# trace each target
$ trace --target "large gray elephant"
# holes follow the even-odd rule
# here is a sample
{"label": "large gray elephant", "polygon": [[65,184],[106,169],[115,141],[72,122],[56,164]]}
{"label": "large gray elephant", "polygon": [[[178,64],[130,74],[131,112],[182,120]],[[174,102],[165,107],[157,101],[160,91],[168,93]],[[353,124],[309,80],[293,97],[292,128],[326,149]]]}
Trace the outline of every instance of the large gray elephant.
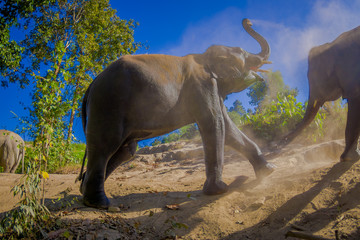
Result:
{"label": "large gray elephant", "polygon": [[115,169],[122,163],[132,158],[136,151],[137,141],[159,136],[191,123],[197,123],[202,137],[205,155],[206,175],[206,181],[203,188],[205,194],[220,194],[227,191],[227,186],[222,180],[222,175],[224,156],[224,144],[231,146],[247,157],[254,168],[257,177],[261,178],[270,174],[273,170],[274,166],[266,162],[258,146],[240,131],[231,120],[224,105],[224,99],[230,93],[242,91],[254,82],[263,80],[256,72],[266,63],[270,53],[270,49],[266,40],[251,28],[251,22],[247,19],[243,19],[243,26],[248,33],[259,42],[261,49],[260,54],[251,54],[238,47],[214,46],[209,47],[204,54],[192,54],[181,57],[162,55],[140,55],[124,56],[107,67],[91,84],[87,90],[83,99],[82,112],[83,124],[87,142],[87,147],[84,159],[88,155],[87,171],[83,174],[83,168],[79,177],[82,181],[80,188],[85,205],[101,208],[109,207],[109,201],[104,192],[104,182]]}
{"label": "large gray elephant", "polygon": [[357,150],[358,141],[360,130],[360,26],[347,32],[343,33],[332,42],[312,48],[309,55],[308,62],[309,97],[306,111],[303,119],[294,130],[284,137],[280,144],[281,147],[292,141],[302,130],[310,124],[315,117],[320,107],[327,101],[333,101],[342,96],[348,101],[348,113],[345,134],[345,138],[346,144],[345,149],[340,158],[341,161],[355,160],[359,160],[359,154]]}
{"label": "large gray elephant", "polygon": [[15,172],[18,166],[21,161],[23,162],[24,161],[24,157],[25,149],[24,151],[25,144],[23,139],[17,134],[13,132],[6,130],[0,130],[0,166],[4,168],[4,172],[8,172],[13,173]]}

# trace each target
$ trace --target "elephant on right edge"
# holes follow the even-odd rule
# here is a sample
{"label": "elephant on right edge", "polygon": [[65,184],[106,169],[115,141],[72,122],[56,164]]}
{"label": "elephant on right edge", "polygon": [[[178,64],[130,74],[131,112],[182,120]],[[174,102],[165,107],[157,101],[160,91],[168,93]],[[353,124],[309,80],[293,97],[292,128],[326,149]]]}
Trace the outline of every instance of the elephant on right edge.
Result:
{"label": "elephant on right edge", "polygon": [[320,107],[327,101],[333,101],[341,97],[348,100],[348,108],[347,121],[345,133],[345,149],[340,158],[340,161],[347,161],[358,160],[360,157],[357,147],[360,130],[360,26],[343,33],[332,42],[315,47],[310,50],[308,61],[309,100],[303,120],[297,125],[295,129],[283,138],[279,146],[284,145],[290,142],[306,127],[310,124],[315,117]]}
{"label": "elephant on right edge", "polygon": [[11,173],[15,173],[16,170],[20,162],[20,161],[24,161],[25,147],[25,143],[23,139],[17,134],[13,132],[6,130],[0,130],[0,166],[4,168],[4,172],[6,173],[10,172]]}

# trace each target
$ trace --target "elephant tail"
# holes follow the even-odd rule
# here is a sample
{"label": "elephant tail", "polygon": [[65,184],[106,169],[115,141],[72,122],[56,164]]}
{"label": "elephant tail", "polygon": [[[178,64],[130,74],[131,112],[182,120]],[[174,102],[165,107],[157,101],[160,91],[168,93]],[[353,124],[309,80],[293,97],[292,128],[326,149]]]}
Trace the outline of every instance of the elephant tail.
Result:
{"label": "elephant tail", "polygon": [[83,129],[84,133],[86,134],[87,117],[87,102],[90,90],[92,86],[92,83],[91,83],[85,93],[84,97],[83,97],[81,113]]}
{"label": "elephant tail", "polygon": [[[85,93],[84,98],[83,96],[82,107],[81,112],[83,129],[86,137],[86,133],[87,117],[87,102],[92,83],[91,83]],[[82,161],[82,165],[79,176],[76,178],[75,182],[80,181],[82,181],[84,176],[83,172],[86,158],[87,156],[87,147],[86,145],[84,156]]]}
{"label": "elephant tail", "polygon": [[308,101],[308,105],[304,116],[302,120],[296,127],[293,131],[286,135],[282,140],[280,144],[282,147],[287,145],[288,144],[297,136],[302,132],[302,130],[306,128],[314,119],[320,108],[324,103],[323,101],[315,100],[311,99]]}
{"label": "elephant tail", "polygon": [[84,168],[84,166],[87,154],[87,149],[86,147],[85,152],[82,162],[82,165],[79,176],[76,178],[75,182],[80,181],[82,181],[84,176],[83,172]]}

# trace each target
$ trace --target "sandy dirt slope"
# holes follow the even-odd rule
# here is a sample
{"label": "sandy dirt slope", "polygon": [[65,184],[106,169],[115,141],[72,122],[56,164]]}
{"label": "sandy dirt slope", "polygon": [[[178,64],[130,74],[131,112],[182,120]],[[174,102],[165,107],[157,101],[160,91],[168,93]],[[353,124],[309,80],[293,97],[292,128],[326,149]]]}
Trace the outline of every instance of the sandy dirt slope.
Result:
{"label": "sandy dirt slope", "polygon": [[[142,149],[134,161],[122,166],[113,173],[105,184],[106,193],[115,207],[112,211],[99,210],[83,206],[80,201],[79,183],[75,184],[76,174],[51,175],[46,185],[46,195],[49,208],[57,214],[61,220],[69,224],[68,230],[60,229],[49,233],[48,238],[60,238],[65,232],[80,239],[163,239],[167,237],[181,239],[285,239],[285,234],[294,230],[294,225],[303,230],[299,233],[321,236],[326,239],[335,239],[336,230],[340,239],[360,239],[360,162],[339,163],[339,158],[344,146],[343,141],[338,140],[310,146],[291,145],[280,154],[269,161],[278,167],[275,172],[262,182],[257,182],[252,168],[248,161],[233,151],[226,150],[223,180],[230,185],[230,190],[227,194],[216,196],[206,196],[202,194],[202,186],[205,180],[204,163],[201,144],[197,143],[180,143]],[[16,200],[9,191],[20,175],[12,174],[0,174],[0,212],[4,213],[14,207]],[[50,201],[60,198],[55,204]]]}

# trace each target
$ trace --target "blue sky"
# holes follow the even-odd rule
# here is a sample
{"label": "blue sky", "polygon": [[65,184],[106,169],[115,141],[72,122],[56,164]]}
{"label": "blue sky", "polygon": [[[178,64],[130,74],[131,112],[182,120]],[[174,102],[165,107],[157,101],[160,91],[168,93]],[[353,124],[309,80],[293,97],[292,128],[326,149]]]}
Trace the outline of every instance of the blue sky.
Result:
{"label": "blue sky", "polygon": [[[308,94],[307,77],[307,56],[311,47],[332,41],[341,33],[360,25],[360,0],[276,0],[272,1],[262,0],[206,0],[190,1],[186,0],[178,1],[154,1],[136,0],[130,1],[110,0],[111,6],[116,9],[119,17],[123,19],[133,19],[141,24],[135,29],[135,40],[147,44],[150,48],[140,50],[137,54],[144,53],[152,54],[158,53],[182,56],[191,53],[203,53],[210,45],[217,44],[229,46],[237,46],[253,53],[258,53],[260,49],[259,44],[245,32],[241,25],[241,20],[246,17],[252,20],[254,29],[267,39],[271,48],[270,60],[274,63],[263,67],[265,69],[280,70],[287,85],[299,88],[299,101],[306,101]],[[20,90],[14,85],[6,89],[0,88],[0,128],[14,130],[19,123],[12,112],[20,116],[25,116],[24,106],[30,104],[29,90]],[[248,108],[248,99],[245,91],[239,94],[233,94],[229,96],[226,105],[230,106],[237,98]],[[75,134],[80,140],[84,140],[80,118],[75,121]],[[24,102],[23,106],[18,102]]]}

